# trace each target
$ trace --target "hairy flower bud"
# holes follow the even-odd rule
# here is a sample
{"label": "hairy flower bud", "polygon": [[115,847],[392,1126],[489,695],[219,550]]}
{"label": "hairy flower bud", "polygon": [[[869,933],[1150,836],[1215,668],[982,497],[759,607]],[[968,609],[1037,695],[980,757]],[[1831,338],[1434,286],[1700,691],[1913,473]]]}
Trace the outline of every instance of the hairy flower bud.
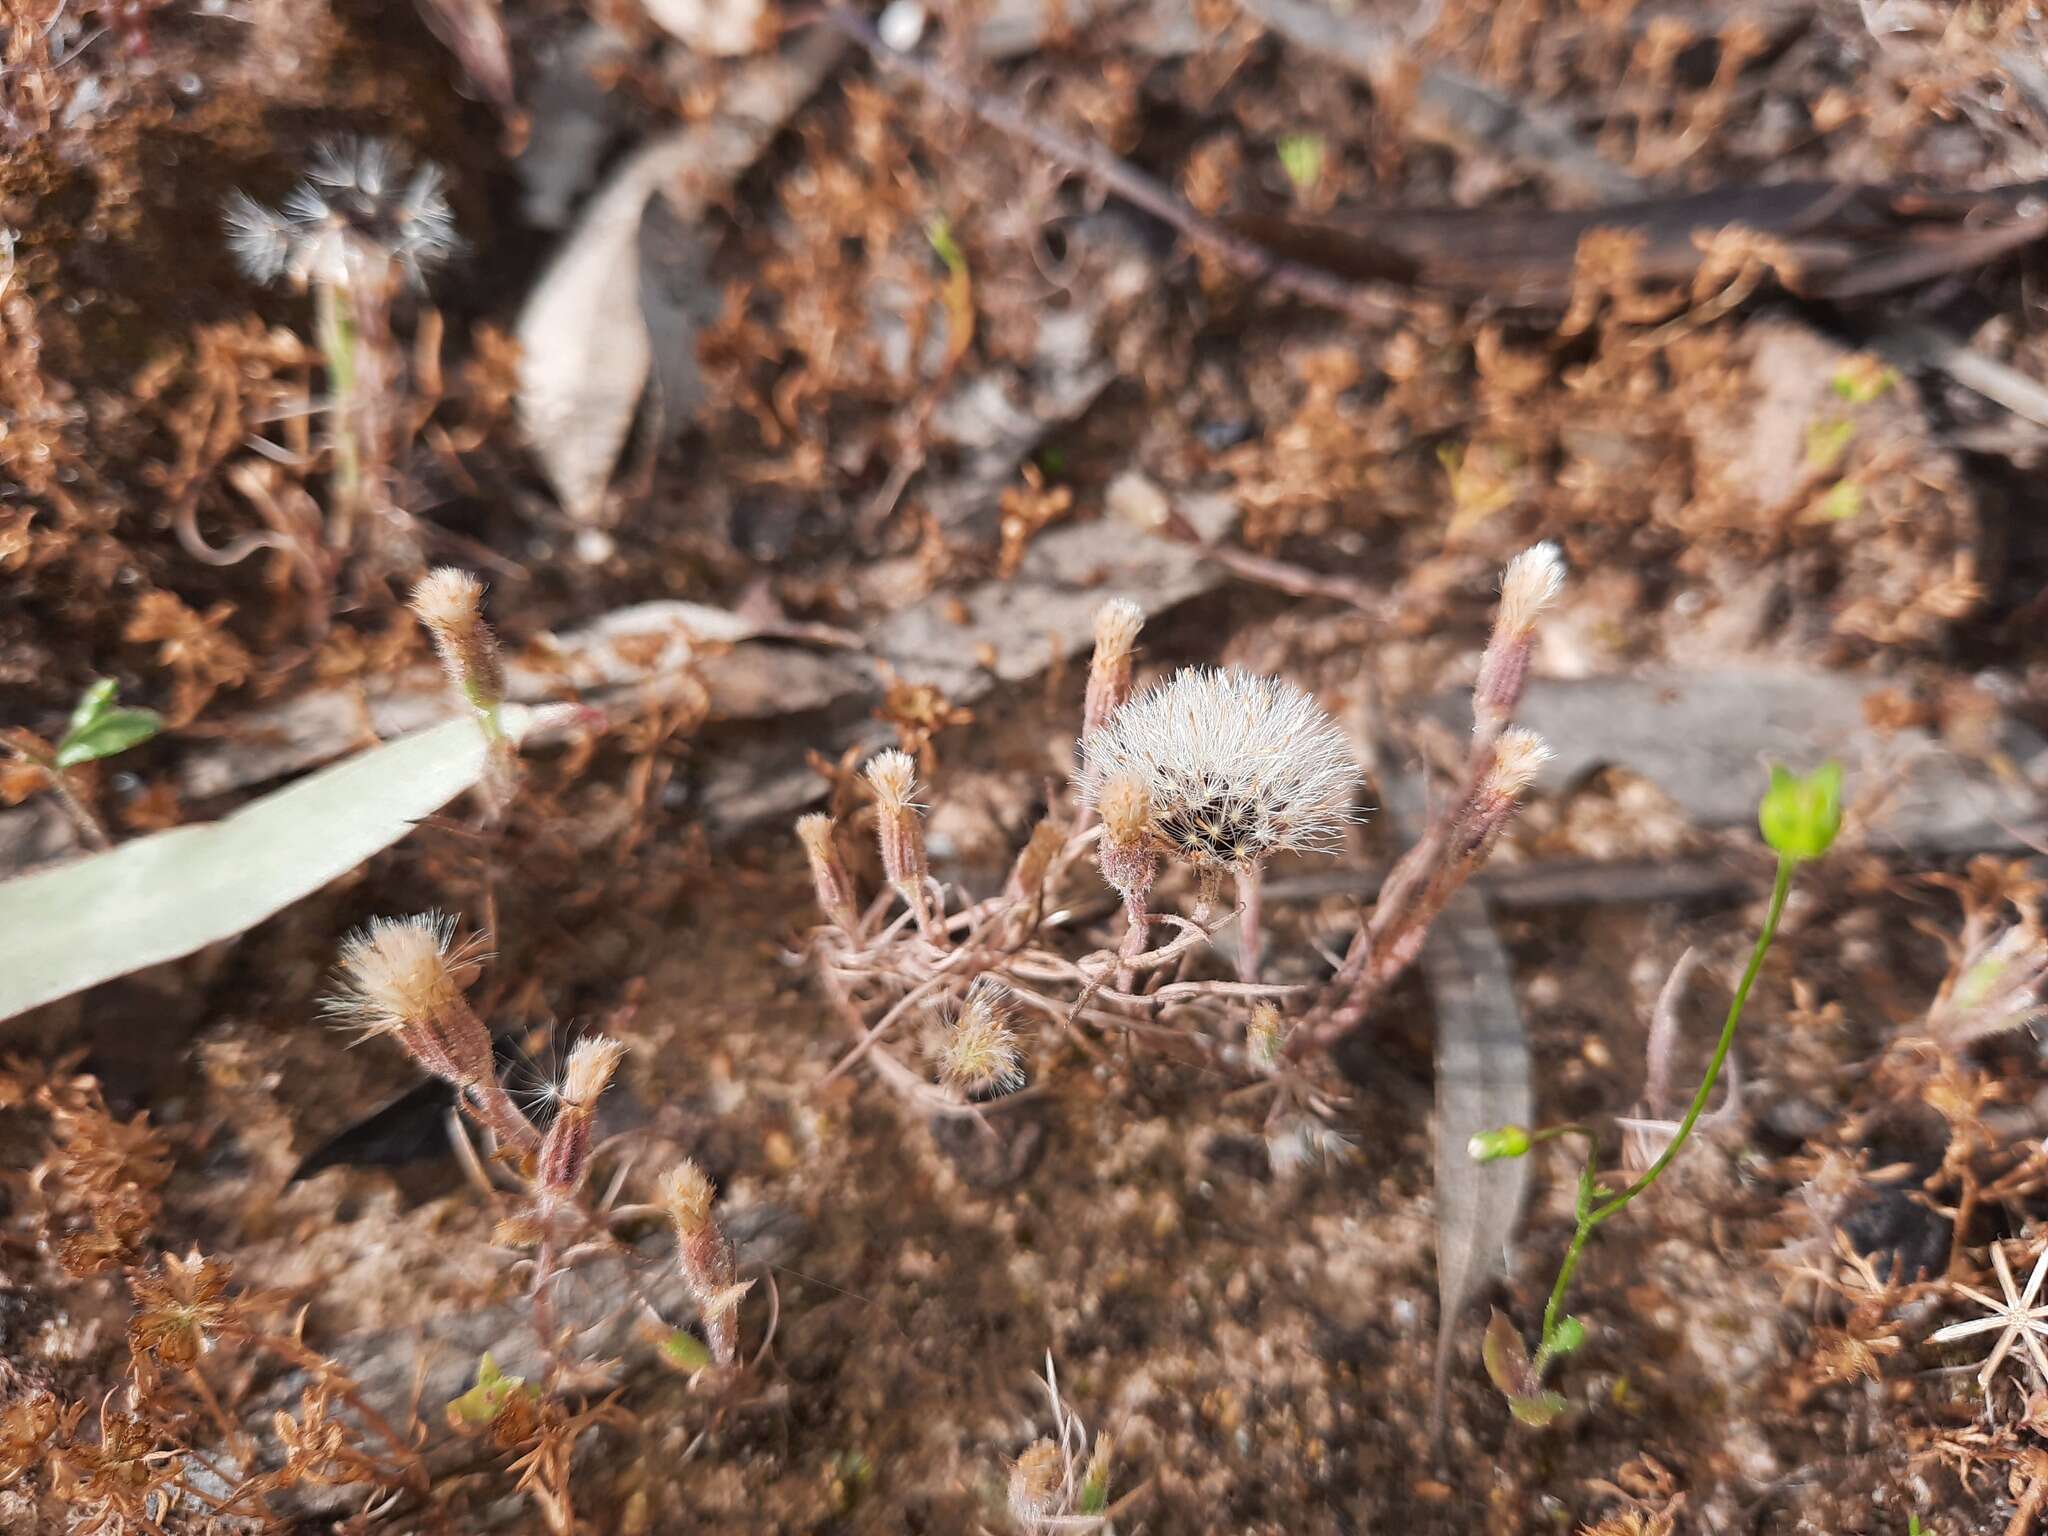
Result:
{"label": "hairy flower bud", "polygon": [[925,888],[928,870],[920,809],[915,800],[915,761],[903,751],[889,750],[870,759],[864,771],[875,796],[879,848],[885,875],[917,916],[921,926],[929,924],[929,910]]}
{"label": "hairy flower bud", "polygon": [[1482,659],[1474,691],[1475,733],[1484,736],[1498,731],[1511,719],[1525,689],[1536,621],[1561,592],[1565,572],[1558,546],[1547,541],[1533,546],[1512,559],[1504,572],[1494,627]]}
{"label": "hairy flower bud", "polygon": [[1039,899],[1053,863],[1066,841],[1065,835],[1055,822],[1046,817],[1036,824],[1025,846],[1019,853],[1012,869],[1006,891],[1009,901],[1033,904]]}
{"label": "hairy flower bud", "polygon": [[1144,898],[1156,877],[1157,864],[1151,795],[1143,776],[1126,772],[1106,781],[1097,797],[1097,809],[1104,825],[1098,857],[1106,882],[1128,898]]}
{"label": "hairy flower bud", "polygon": [[462,994],[477,975],[486,949],[478,937],[456,943],[454,918],[429,914],[407,919],[375,919],[345,941],[341,954],[341,989],[324,1003],[327,1012],[369,1035],[391,1035],[424,1069],[464,1089],[502,1140],[529,1150],[539,1142],[538,1133],[507,1099],[497,1078],[489,1033]]}
{"label": "hairy flower bud", "polygon": [[1011,1468],[1008,1491],[1011,1514],[1021,1523],[1032,1526],[1059,1515],[1066,1475],[1065,1463],[1058,1446],[1050,1439],[1042,1439],[1025,1448]]}
{"label": "hairy flower bud", "polygon": [[687,1159],[666,1173],[659,1186],[657,1200],[671,1220],[677,1239],[679,1271],[704,1324],[713,1361],[727,1367],[737,1360],[738,1336],[737,1305],[752,1282],[737,1282],[734,1250],[712,1216],[713,1192],[710,1182],[695,1162]]}
{"label": "hairy flower bud", "polygon": [[1463,870],[1458,879],[1484,861],[1530,787],[1553,753],[1537,733],[1520,728],[1504,731],[1494,746],[1491,767],[1482,775],[1453,828],[1449,848],[1451,868]]}
{"label": "hairy flower bud", "polygon": [[799,818],[796,830],[807,857],[814,884],[815,897],[821,910],[828,919],[850,935],[858,928],[858,919],[852,879],[839,856],[834,839],[834,822],[825,813],[812,813]]}
{"label": "hairy flower bud", "polygon": [[1011,1093],[1023,1086],[1025,1076],[1013,1026],[1014,1005],[1008,988],[991,976],[981,976],[973,983],[959,1012],[940,1038],[935,1054],[941,1078],[970,1097],[983,1097]]}
{"label": "hairy flower bud", "polygon": [[429,573],[414,589],[410,607],[430,633],[448,678],[480,713],[493,714],[502,705],[506,692],[506,677],[496,637],[480,615],[484,584],[468,573],[452,567],[440,567]]}
{"label": "hairy flower bud", "polygon": [[1127,599],[1113,599],[1099,608],[1094,621],[1094,650],[1091,660],[1084,711],[1084,736],[1101,728],[1130,698],[1133,676],[1133,648],[1144,621],[1143,610]]}
{"label": "hairy flower bud", "polygon": [[559,1099],[559,1109],[542,1142],[536,1174],[543,1189],[554,1197],[571,1194],[579,1187],[588,1168],[596,1103],[611,1080],[626,1047],[620,1042],[600,1037],[588,1037],[577,1042],[570,1052]]}

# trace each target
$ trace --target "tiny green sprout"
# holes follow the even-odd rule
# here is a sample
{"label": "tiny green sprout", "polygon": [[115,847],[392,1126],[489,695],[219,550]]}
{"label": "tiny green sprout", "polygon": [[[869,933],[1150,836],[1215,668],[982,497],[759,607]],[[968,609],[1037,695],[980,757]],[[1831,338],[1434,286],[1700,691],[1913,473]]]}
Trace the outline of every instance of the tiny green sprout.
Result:
{"label": "tiny green sprout", "polygon": [[1916,1514],[1909,1514],[1909,1523],[1908,1536],[1925,1536],[1925,1531]]}
{"label": "tiny green sprout", "polygon": [[1843,522],[1854,519],[1863,509],[1863,496],[1861,487],[1853,480],[1845,478],[1834,483],[1816,504],[1815,515],[1820,521]]}
{"label": "tiny green sprout", "polygon": [[1597,1164],[1599,1141],[1585,1125],[1556,1126],[1530,1134],[1512,1126],[1472,1138],[1471,1155],[1482,1160],[1498,1146],[1498,1156],[1567,1134],[1584,1138],[1589,1156],[1580,1173],[1576,1223],[1543,1313],[1539,1349],[1533,1361],[1507,1319],[1497,1312],[1487,1333],[1483,1355],[1488,1372],[1508,1400],[1516,1421],[1538,1428],[1553,1421],[1565,1406],[1563,1398],[1540,1389],[1549,1364],[1583,1345],[1585,1328],[1562,1310],[1578,1264],[1598,1227],[1624,1210],[1659,1179],[1691,1137],[1727,1060],[1749,997],[1777,933],[1796,871],[1802,863],[1827,851],[1840,827],[1842,769],[1832,760],[1803,777],[1775,765],[1759,807],[1759,823],[1766,840],[1779,856],[1769,903],[1747,965],[1737,985],[1706,1071],[1673,1135],[1649,1167],[1619,1190],[1604,1193]]}
{"label": "tiny green sprout", "polygon": [[1309,132],[1282,136],[1277,145],[1277,154],[1283,170],[1294,187],[1301,194],[1308,194],[1320,183],[1326,162],[1326,147],[1323,137]]}
{"label": "tiny green sprout", "polygon": [[1759,826],[1766,842],[1783,859],[1796,862],[1818,857],[1830,848],[1840,828],[1842,769],[1840,763],[1830,760],[1807,775],[1795,775],[1781,765],[1772,765],[1770,784],[1759,807]]}
{"label": "tiny green sprout", "polygon": [[1899,377],[1897,371],[1867,354],[1859,354],[1844,361],[1836,370],[1831,379],[1831,387],[1836,396],[1853,405],[1869,404],[1897,385]]}
{"label": "tiny green sprout", "polygon": [[1507,1159],[1519,1158],[1527,1154],[1532,1144],[1530,1133],[1523,1126],[1508,1125],[1473,1135],[1468,1144],[1468,1153],[1474,1161],[1482,1164]]}
{"label": "tiny green sprout", "polygon": [[521,1378],[503,1374],[491,1354],[487,1351],[480,1358],[475,1386],[447,1404],[450,1421],[478,1428],[488,1427],[495,1421],[509,1398],[520,1391],[531,1397],[538,1397],[538,1389]]}
{"label": "tiny green sprout", "polygon": [[150,709],[116,707],[117,682],[112,678],[99,680],[87,690],[71,715],[50,763],[59,770],[117,755],[156,736],[162,730],[162,717]]}
{"label": "tiny green sprout", "polygon": [[926,227],[927,239],[950,273],[957,277],[965,274],[968,269],[967,260],[951,229],[950,221],[941,213],[932,217]]}
{"label": "tiny green sprout", "polygon": [[1819,421],[1810,426],[1806,434],[1805,468],[1816,475],[1829,472],[1839,465],[1855,436],[1855,423],[1845,419]]}
{"label": "tiny green sprout", "polygon": [[713,1360],[705,1343],[688,1330],[678,1329],[668,1334],[662,1341],[659,1347],[664,1362],[689,1375],[710,1367]]}

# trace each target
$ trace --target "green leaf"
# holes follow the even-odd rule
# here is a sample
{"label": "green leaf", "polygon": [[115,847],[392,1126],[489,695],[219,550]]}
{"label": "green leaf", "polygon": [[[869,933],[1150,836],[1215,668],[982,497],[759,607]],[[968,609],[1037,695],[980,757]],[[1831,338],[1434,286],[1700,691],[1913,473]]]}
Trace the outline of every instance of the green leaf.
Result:
{"label": "green leaf", "polygon": [[117,681],[111,678],[104,678],[93,683],[81,697],[69,719],[63,740],[68,740],[93,723],[113,701],[117,690]]}
{"label": "green leaf", "polygon": [[1805,463],[1808,470],[1816,474],[1828,473],[1839,464],[1849,448],[1855,433],[1854,423],[1847,420],[1831,420],[1815,423],[1809,427],[1806,437]]}
{"label": "green leaf", "polygon": [[659,1347],[665,1362],[687,1373],[693,1373],[706,1368],[712,1363],[710,1354],[704,1343],[687,1330],[677,1329],[663,1339]]}
{"label": "green leaf", "polygon": [[1779,764],[1772,767],[1770,784],[1759,806],[1759,827],[1768,845],[1785,859],[1802,860],[1814,858],[1828,851],[1840,827],[1842,770],[1840,762],[1828,761],[1808,775],[1796,776]]}
{"label": "green leaf", "polygon": [[538,1389],[526,1383],[524,1378],[503,1374],[489,1352],[481,1355],[475,1386],[447,1404],[449,1418],[481,1429],[494,1422],[507,1399],[515,1393],[523,1391],[529,1396],[538,1397]]}
{"label": "green leaf", "polygon": [[[481,780],[487,746],[471,720],[459,719],[354,755],[242,807],[221,821],[186,825],[131,840],[114,849],[0,883],[0,1020],[146,966],[173,960],[243,931],[339,877],[408,834],[417,823]],[[534,718],[534,712],[509,703],[504,709],[506,731],[516,742]]]}
{"label": "green leaf", "polygon": [[1821,521],[1843,522],[1855,518],[1863,508],[1863,496],[1861,488],[1854,480],[1846,478],[1836,481],[1817,503],[1814,515]]}
{"label": "green leaf", "polygon": [[929,221],[926,231],[928,241],[952,275],[959,277],[968,272],[967,260],[951,230],[949,220],[943,215],[936,215]]}
{"label": "green leaf", "polygon": [[1587,1336],[1585,1326],[1577,1317],[1568,1315],[1558,1322],[1544,1342],[1543,1348],[1545,1353],[1554,1357],[1567,1355],[1582,1347]]}
{"label": "green leaf", "polygon": [[1304,194],[1311,192],[1321,181],[1326,159],[1325,142],[1320,135],[1303,133],[1284,136],[1277,144],[1277,153],[1283,170],[1297,191]]}
{"label": "green leaf", "polygon": [[1863,405],[1875,400],[1897,385],[1899,377],[1897,372],[1867,354],[1860,354],[1845,361],[1832,376],[1831,387],[1838,397],[1852,404]]}
{"label": "green leaf", "polygon": [[1510,1412],[1517,1422],[1532,1428],[1544,1428],[1554,1422],[1565,1410],[1567,1402],[1563,1395],[1555,1391],[1547,1390],[1526,1395],[1509,1397]]}
{"label": "green leaf", "polygon": [[163,720],[155,711],[141,708],[115,708],[103,710],[83,726],[74,725],[58,745],[54,760],[59,769],[114,756],[151,739],[161,731]]}

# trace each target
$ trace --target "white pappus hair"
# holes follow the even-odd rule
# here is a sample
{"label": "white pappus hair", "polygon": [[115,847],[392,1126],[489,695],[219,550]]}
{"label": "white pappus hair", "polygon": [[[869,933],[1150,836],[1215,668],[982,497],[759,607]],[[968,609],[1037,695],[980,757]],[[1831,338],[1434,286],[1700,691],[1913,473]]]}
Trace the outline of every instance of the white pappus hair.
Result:
{"label": "white pappus hair", "polygon": [[340,138],[319,146],[304,179],[275,210],[238,191],[230,195],[226,215],[230,245],[247,274],[265,284],[286,276],[296,283],[325,282],[347,287],[359,264],[384,262],[396,267],[415,286],[422,284],[425,273],[462,249],[439,168],[428,163],[414,170],[403,151],[383,139]]}
{"label": "white pappus hair", "polygon": [[1130,776],[1142,781],[1151,795],[1151,837],[1160,852],[1198,866],[1247,868],[1280,851],[1333,852],[1356,815],[1352,804],[1361,775],[1341,730],[1309,695],[1291,682],[1232,669],[1187,668],[1125,704],[1104,726],[1084,740],[1077,784],[1084,802],[1093,808],[1108,781]]}

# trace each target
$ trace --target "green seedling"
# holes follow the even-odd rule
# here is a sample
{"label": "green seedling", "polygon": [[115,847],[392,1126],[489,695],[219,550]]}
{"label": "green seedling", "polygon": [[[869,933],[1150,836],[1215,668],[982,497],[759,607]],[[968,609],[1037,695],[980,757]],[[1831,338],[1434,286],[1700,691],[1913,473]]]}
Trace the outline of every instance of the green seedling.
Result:
{"label": "green seedling", "polygon": [[1564,1408],[1563,1396],[1541,1387],[1549,1365],[1583,1345],[1585,1326],[1562,1311],[1578,1263],[1594,1232],[1654,1185],[1682,1150],[1699,1121],[1728,1058],[1746,1003],[1778,929],[1798,866],[1827,852],[1838,833],[1841,819],[1841,767],[1831,761],[1803,777],[1776,765],[1759,807],[1759,828],[1779,860],[1765,920],[1732,1000],[1707,1070],[1671,1140],[1643,1174],[1613,1194],[1603,1192],[1597,1161],[1598,1142],[1590,1128],[1572,1123],[1532,1132],[1517,1126],[1502,1127],[1473,1137],[1469,1154],[1480,1163],[1525,1155],[1531,1147],[1569,1136],[1584,1140],[1588,1154],[1578,1182],[1575,1229],[1544,1311],[1537,1349],[1532,1358],[1507,1320],[1496,1312],[1482,1351],[1489,1374],[1507,1397],[1517,1421],[1539,1428],[1553,1421]]}
{"label": "green seedling", "polygon": [[30,785],[46,784],[54,793],[87,847],[103,850],[111,845],[106,827],[69,771],[88,763],[107,759],[149,740],[162,730],[162,718],[152,710],[116,705],[117,682],[103,678],[90,686],[72,712],[65,730],[54,745],[27,730],[0,731],[0,743],[31,768]]}
{"label": "green seedling", "polygon": [[1321,135],[1302,133],[1284,136],[1277,144],[1277,154],[1283,170],[1298,194],[1305,196],[1313,192],[1322,179],[1327,159],[1325,143]]}

